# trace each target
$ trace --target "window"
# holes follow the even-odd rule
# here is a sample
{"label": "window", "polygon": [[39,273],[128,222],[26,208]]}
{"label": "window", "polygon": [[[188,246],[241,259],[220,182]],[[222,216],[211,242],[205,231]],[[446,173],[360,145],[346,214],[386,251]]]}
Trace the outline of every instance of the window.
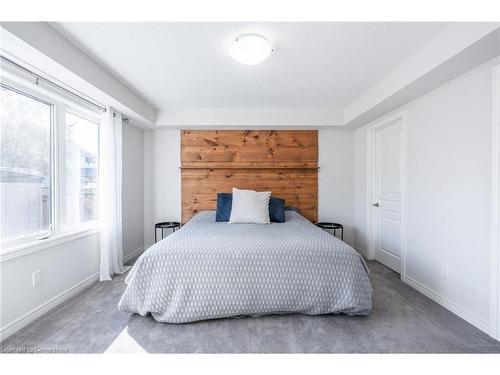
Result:
{"label": "window", "polygon": [[51,224],[51,204],[52,200],[51,163],[52,106],[39,100],[8,88],[2,86],[1,91],[1,157],[0,165],[1,201],[1,235],[2,241],[12,240],[49,231]]}
{"label": "window", "polygon": [[1,91],[0,144],[1,159],[0,164],[1,221],[0,232],[2,248],[7,251],[20,245],[28,244],[54,235],[76,230],[94,225],[98,215],[98,166],[99,114],[81,106],[77,103],[63,102],[56,96],[52,97],[2,79]]}
{"label": "window", "polygon": [[66,224],[72,226],[76,224],[97,219],[97,166],[98,144],[98,123],[68,112],[65,115],[65,210]]}

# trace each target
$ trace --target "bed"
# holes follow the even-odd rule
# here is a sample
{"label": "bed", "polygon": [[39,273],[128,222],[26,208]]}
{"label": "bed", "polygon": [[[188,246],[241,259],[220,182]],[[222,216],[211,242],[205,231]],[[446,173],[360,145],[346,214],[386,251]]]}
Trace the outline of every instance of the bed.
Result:
{"label": "bed", "polygon": [[256,224],[231,224],[215,221],[215,211],[205,211],[197,214],[179,230],[154,245],[141,255],[126,278],[127,286],[118,306],[121,311],[143,315],[150,314],[159,322],[184,323],[210,319],[241,316],[256,316],[270,314],[299,313],[312,315],[329,314],[368,315],[372,308],[372,290],[368,275],[368,268],[362,257],[350,246],[317,227],[297,212],[286,211],[286,223]]}

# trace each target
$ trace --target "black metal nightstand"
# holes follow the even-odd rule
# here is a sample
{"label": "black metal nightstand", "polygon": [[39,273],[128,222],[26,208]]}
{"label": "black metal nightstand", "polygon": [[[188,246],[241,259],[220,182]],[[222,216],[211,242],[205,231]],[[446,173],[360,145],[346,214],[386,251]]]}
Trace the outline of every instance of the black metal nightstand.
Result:
{"label": "black metal nightstand", "polygon": [[164,233],[165,230],[170,229],[172,230],[172,233],[176,231],[176,229],[180,229],[180,223],[178,222],[163,222],[155,224],[155,244],[157,241],[157,235],[158,229],[161,229],[161,239],[165,238]]}
{"label": "black metal nightstand", "polygon": [[328,222],[318,222],[316,225],[322,229],[325,230],[333,230],[333,235],[336,236],[336,231],[339,230],[340,230],[341,234],[341,238],[340,238],[343,242],[343,225],[338,223]]}

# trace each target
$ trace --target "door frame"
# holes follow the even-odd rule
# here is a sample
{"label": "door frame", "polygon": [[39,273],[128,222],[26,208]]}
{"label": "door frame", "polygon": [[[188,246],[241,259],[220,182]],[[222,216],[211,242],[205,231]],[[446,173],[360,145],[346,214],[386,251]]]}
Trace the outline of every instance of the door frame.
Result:
{"label": "door frame", "polygon": [[500,64],[492,67],[492,166],[492,194],[491,231],[491,257],[490,306],[490,330],[489,335],[500,341],[500,195],[499,191],[500,187]]}
{"label": "door frame", "polygon": [[375,160],[376,131],[380,129],[397,123],[401,123],[401,172],[400,176],[401,196],[401,236],[400,240],[401,248],[401,279],[404,279],[406,272],[406,265],[407,225],[406,210],[407,204],[406,199],[406,192],[407,180],[406,173],[407,151],[407,130],[406,121],[407,115],[405,110],[403,110],[377,120],[367,127],[367,200],[366,204],[367,210],[367,236],[368,240],[367,259],[375,259],[375,253],[374,239],[375,231],[375,210],[372,204],[374,201],[375,179],[376,167]]}

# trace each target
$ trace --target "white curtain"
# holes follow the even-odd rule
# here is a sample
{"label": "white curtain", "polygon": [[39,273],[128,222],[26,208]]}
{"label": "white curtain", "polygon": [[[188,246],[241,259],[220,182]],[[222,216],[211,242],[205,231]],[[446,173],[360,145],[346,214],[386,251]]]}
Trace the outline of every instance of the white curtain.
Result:
{"label": "white curtain", "polygon": [[122,228],[122,114],[108,107],[107,111],[102,114],[99,137],[99,219],[100,241],[100,281],[111,280],[111,276],[115,274],[121,274],[127,270],[123,265]]}

